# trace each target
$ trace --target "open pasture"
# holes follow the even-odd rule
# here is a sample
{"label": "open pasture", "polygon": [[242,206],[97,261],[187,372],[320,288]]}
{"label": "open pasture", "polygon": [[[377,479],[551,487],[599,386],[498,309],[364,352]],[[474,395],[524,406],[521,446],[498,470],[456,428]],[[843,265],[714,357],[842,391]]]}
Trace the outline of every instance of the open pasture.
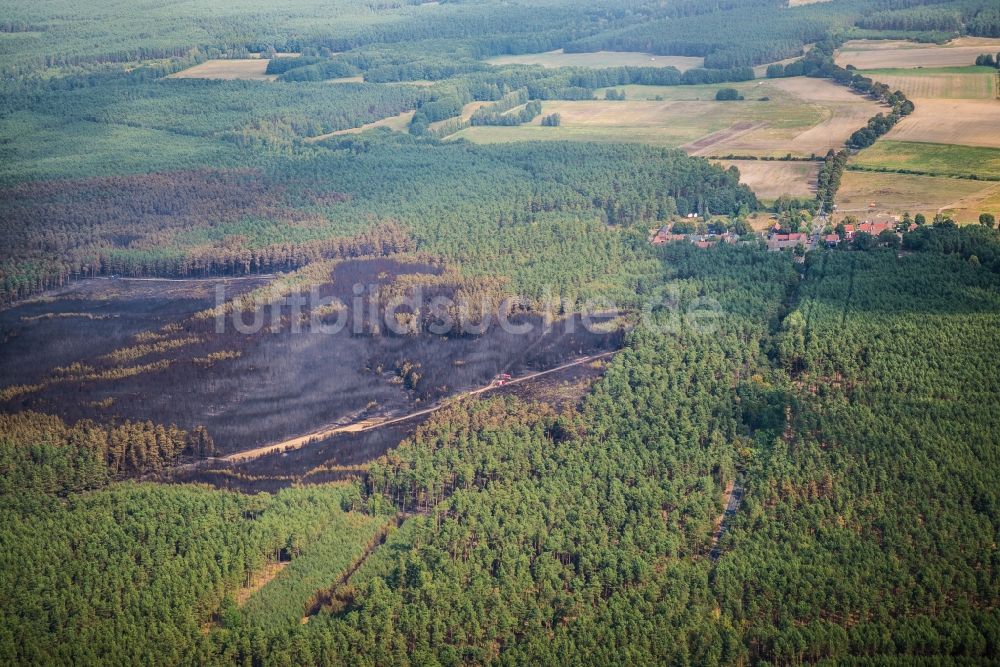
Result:
{"label": "open pasture", "polygon": [[486,62],[493,65],[540,65],[547,68],[572,67],[605,68],[627,66],[656,67],[675,67],[682,72],[690,69],[702,67],[705,58],[681,56],[658,56],[647,53],[599,51],[591,53],[565,53],[560,49],[554,51],[532,54],[501,56],[490,58]]}
{"label": "open pasture", "polygon": [[1000,39],[966,37],[941,45],[931,45],[899,40],[852,40],[845,43],[839,50],[835,60],[837,64],[843,67],[851,65],[861,70],[891,68],[938,67],[960,67],[973,65],[977,56],[984,53],[995,53],[1000,50]]}
{"label": "open pasture", "polygon": [[707,156],[745,155],[772,156],[821,154],[832,148],[840,148],[848,136],[879,110],[881,106],[828,81],[801,78],[731,84],[747,99],[737,102],[716,102],[713,97],[721,86],[625,86],[626,101],[552,101],[543,103],[543,115],[558,113],[562,119],[561,127],[541,127],[541,117],[530,124],[516,127],[477,127],[464,130],[455,136],[481,143],[540,140],[565,140],[644,143],[683,148],[693,154]]}
{"label": "open pasture", "polygon": [[265,74],[269,60],[261,58],[251,59],[223,59],[209,60],[171,75],[167,78],[184,79],[244,80],[275,80],[278,76]]}
{"label": "open pasture", "polygon": [[720,163],[726,167],[736,166],[740,173],[740,182],[749,186],[760,199],[772,200],[784,195],[796,197],[808,197],[815,194],[816,181],[820,162],[742,160],[721,160]]}
{"label": "open pasture", "polygon": [[[913,114],[903,119],[884,137],[888,140],[910,142],[924,142],[992,148],[1000,148],[1000,132],[997,125],[1000,120],[1000,100],[953,100],[927,99],[919,101]],[[969,163],[968,168],[975,170],[975,163]]]}
{"label": "open pasture", "polygon": [[884,83],[894,90],[901,90],[910,98],[916,100],[931,98],[954,99],[995,99],[997,94],[997,69],[985,67],[954,67],[952,68],[909,68],[868,70],[863,73],[877,81]]}

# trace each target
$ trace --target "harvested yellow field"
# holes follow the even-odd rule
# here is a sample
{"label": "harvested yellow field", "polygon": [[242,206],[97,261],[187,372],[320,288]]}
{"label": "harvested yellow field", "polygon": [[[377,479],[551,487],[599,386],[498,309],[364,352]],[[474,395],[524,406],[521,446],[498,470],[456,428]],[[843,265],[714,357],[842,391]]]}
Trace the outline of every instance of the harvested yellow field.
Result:
{"label": "harvested yellow field", "polygon": [[566,67],[581,67],[602,68],[628,66],[661,67],[672,66],[683,72],[689,69],[702,67],[705,59],[698,57],[672,56],[658,56],[650,54],[633,52],[617,52],[601,51],[590,53],[565,53],[561,50],[542,53],[494,57],[485,61],[494,65],[540,65],[547,68]]}
{"label": "harvested yellow field", "polygon": [[[765,118],[763,124],[748,131],[725,137],[706,147],[697,147],[691,154],[720,156],[729,155],[782,156],[786,154],[804,156],[825,154],[829,149],[839,150],[854,131],[866,124],[869,118],[885,108],[881,105],[827,80],[802,77],[771,80],[759,89],[774,98],[772,90],[776,89],[792,108],[770,118]],[[804,116],[811,111],[816,116],[815,122],[802,124],[795,121],[795,115]]]}
{"label": "harvested yellow field", "polygon": [[875,80],[884,83],[894,90],[900,90],[913,100],[940,98],[941,99],[995,99],[997,95],[997,82],[998,76],[996,68],[978,67],[954,68],[922,68],[867,70],[862,73]]}
{"label": "harvested yellow field", "polygon": [[255,59],[231,59],[209,60],[188,69],[172,74],[167,78],[188,79],[243,80],[275,80],[277,76],[265,74],[269,59],[253,58]]}
{"label": "harvested yellow field", "polygon": [[943,206],[941,211],[960,223],[965,224],[977,223],[980,213],[991,213],[1000,220],[1000,183],[992,183],[992,185],[972,194],[955,200]]}
{"label": "harvested yellow field", "polygon": [[975,222],[980,212],[1000,212],[1000,183],[941,177],[886,173],[873,173],[848,171],[843,174],[841,186],[837,194],[838,214],[858,216],[881,213],[899,215],[905,212],[922,213],[929,218],[940,212],[954,214],[958,222]]}
{"label": "harvested yellow field", "polygon": [[539,140],[562,140],[639,143],[676,147],[694,142],[704,137],[758,126],[757,122],[740,121],[740,116],[759,114],[762,104],[752,103],[742,108],[715,102],[642,101],[551,101],[543,103],[542,116],[558,113],[563,121],[559,127],[541,127],[541,116],[529,124],[514,127],[480,126],[466,129],[453,136],[481,143]]}
{"label": "harvested yellow field", "polygon": [[739,90],[746,100],[737,102],[718,102],[713,99],[720,86],[625,86],[626,101],[550,101],[543,103],[543,115],[558,113],[562,118],[561,127],[542,127],[540,117],[531,124],[515,127],[477,127],[464,130],[455,136],[482,143],[540,140],[566,140],[645,143],[683,148],[692,154],[717,157],[751,155],[762,157],[779,157],[789,154],[805,157],[841,148],[848,136],[884,107],[827,80],[796,78],[726,84]]}
{"label": "harvested yellow field", "polygon": [[819,167],[819,162],[740,160],[722,160],[718,162],[726,167],[736,166],[740,173],[740,182],[750,187],[760,199],[772,200],[784,195],[796,197],[809,197],[814,195]]}
{"label": "harvested yellow field", "polygon": [[885,139],[895,141],[935,143],[995,148],[1000,148],[1000,100],[959,100],[925,99],[919,101],[913,114],[903,119],[886,135]]}
{"label": "harvested yellow field", "polygon": [[835,61],[840,66],[852,65],[859,69],[972,66],[979,54],[1000,52],[1000,39],[966,37],[941,45],[920,44],[903,40],[854,40],[846,42],[838,51]]}
{"label": "harvested yellow field", "polygon": [[313,137],[306,140],[308,142],[316,142],[338,136],[357,134],[369,130],[381,127],[386,127],[395,131],[405,131],[413,117],[415,111],[408,111],[395,116],[383,119],[354,128],[336,131]]}

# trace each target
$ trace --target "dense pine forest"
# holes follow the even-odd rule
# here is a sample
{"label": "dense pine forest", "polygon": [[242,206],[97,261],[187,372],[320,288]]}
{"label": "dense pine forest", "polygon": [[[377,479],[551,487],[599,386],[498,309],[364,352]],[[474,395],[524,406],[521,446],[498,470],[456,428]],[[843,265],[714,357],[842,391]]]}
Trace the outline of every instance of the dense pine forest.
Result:
{"label": "dense pine forest", "polygon": [[[1000,13],[990,0],[586,0],[192,1],[180,5],[0,1],[0,663],[15,665],[834,665],[992,665],[1000,655],[1000,425],[995,404],[1000,391],[1000,234],[991,213],[969,227],[919,215],[873,237],[832,221],[851,159],[907,120],[920,103],[834,58],[848,39],[909,39],[927,43],[1000,36]],[[808,195],[758,198],[736,168],[653,142],[576,139],[566,129],[576,103],[605,105],[607,116],[623,115],[644,85],[646,106],[673,104],[676,91],[699,91],[688,102],[739,109],[769,101],[746,90],[787,80],[824,85],[872,108],[828,150],[751,159],[816,169]],[[395,313],[398,331],[369,321],[333,335],[299,331],[303,325],[382,315],[416,292],[450,302],[443,315],[463,316],[463,300],[479,301],[479,320],[504,314],[539,331],[520,336],[495,326],[437,332],[437,312],[419,305]],[[816,237],[808,252],[769,252],[759,230],[774,227]],[[526,141],[474,143],[464,132],[548,131]],[[291,305],[303,292],[330,300],[296,312]],[[597,329],[566,333],[597,311]],[[224,325],[251,319],[261,325],[250,334]],[[550,64],[509,64],[525,54]],[[724,122],[710,136],[742,127]]]}
{"label": "dense pine forest", "polygon": [[[995,420],[991,406],[1000,381],[993,359],[1000,283],[994,270],[939,246],[955,233],[943,226],[924,230],[911,253],[901,258],[889,251],[831,251],[814,255],[800,268],[785,254],[764,255],[751,248],[706,250],[670,245],[661,253],[670,300],[635,332],[581,407],[560,409],[508,399],[461,404],[440,413],[372,467],[364,480],[328,491],[304,489],[250,498],[147,484],[93,483],[89,495],[66,494],[48,483],[4,495],[5,556],[6,598],[22,601],[3,629],[10,661],[154,659],[160,662],[265,660],[373,664],[548,662],[556,656],[599,665],[629,654],[631,660],[728,664],[756,660],[787,664],[850,656],[992,656],[998,648],[996,555]],[[286,558],[303,570],[333,564],[328,595],[315,599],[319,586],[287,577],[283,593],[265,586],[244,608],[231,598],[262,563]],[[48,642],[39,633],[40,624],[72,632],[73,605],[101,618],[95,604],[111,596],[125,576],[153,597],[122,598],[114,626],[90,623],[91,641]],[[715,562],[707,556],[724,487],[739,477],[747,495]],[[705,297],[716,299],[722,314],[708,330],[678,316],[686,302]],[[349,582],[337,583],[334,574],[369,548],[380,525],[391,528]],[[20,432],[20,440],[34,443],[38,463],[67,446],[51,436]],[[128,566],[105,567],[109,520]],[[998,233],[963,239],[964,248],[988,255]],[[38,562],[73,563],[80,573],[20,568]],[[60,581],[86,583],[86,598],[67,600]],[[165,554],[149,541],[168,527],[177,533]],[[339,526],[338,557],[322,539],[327,525]],[[19,468],[5,466],[5,489],[21,479]],[[184,518],[196,515],[221,524],[199,528]],[[47,474],[59,479],[64,468],[50,464]],[[161,595],[176,602],[164,616]],[[172,654],[157,652],[168,636]],[[78,538],[52,536],[82,530]]]}

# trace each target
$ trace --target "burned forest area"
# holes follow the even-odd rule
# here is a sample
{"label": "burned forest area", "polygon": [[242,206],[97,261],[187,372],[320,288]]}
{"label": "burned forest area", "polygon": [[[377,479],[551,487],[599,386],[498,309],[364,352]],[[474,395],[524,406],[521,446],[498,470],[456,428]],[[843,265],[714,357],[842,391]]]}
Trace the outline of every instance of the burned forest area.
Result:
{"label": "burned forest area", "polygon": [[[592,332],[576,317],[546,324],[538,314],[510,314],[509,325],[530,327],[530,334],[505,332],[495,312],[484,321],[480,315],[463,331],[459,324],[442,334],[391,330],[383,290],[390,290],[400,277],[440,276],[440,268],[418,262],[401,263],[390,259],[361,259],[336,263],[327,278],[303,293],[303,305],[293,313],[290,305],[260,307],[256,312],[206,316],[222,298],[224,303],[266,286],[270,279],[166,281],[121,279],[88,279],[0,313],[0,329],[5,341],[0,367],[12,385],[0,407],[7,412],[32,411],[57,415],[70,422],[87,419],[103,422],[141,420],[191,429],[203,425],[214,441],[216,457],[289,439],[324,427],[400,417],[466,391],[490,386],[498,376],[514,377],[551,368],[567,361],[615,349],[623,342],[621,329]],[[307,449],[338,452],[338,464],[364,464],[403,439],[396,428],[344,443],[322,442]],[[403,303],[392,312],[409,316],[433,296],[424,293],[421,304]],[[455,296],[453,287],[437,286],[435,296]],[[346,323],[336,331],[317,330],[336,322]],[[278,467],[299,467],[290,461]]]}

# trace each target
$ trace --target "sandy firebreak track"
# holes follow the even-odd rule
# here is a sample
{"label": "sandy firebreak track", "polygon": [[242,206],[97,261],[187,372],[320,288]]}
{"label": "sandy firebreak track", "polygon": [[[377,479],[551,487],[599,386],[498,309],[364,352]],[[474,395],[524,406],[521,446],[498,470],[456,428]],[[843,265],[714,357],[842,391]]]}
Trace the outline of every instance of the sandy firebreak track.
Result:
{"label": "sandy firebreak track", "polygon": [[250,275],[232,276],[218,276],[195,278],[172,278],[150,277],[121,277],[111,278],[103,277],[98,279],[105,280],[113,280],[123,282],[170,282],[193,283],[211,283],[235,281],[256,280],[262,280],[276,277],[276,274],[248,274]]}
{"label": "sandy firebreak track", "polygon": [[233,463],[247,462],[274,453],[299,449],[313,442],[319,441],[341,433],[359,433],[373,430],[431,414],[459,400],[484,394],[504,386],[522,383],[547,375],[613,355],[618,351],[612,351],[586,357],[549,369],[509,380],[502,385],[493,384],[458,394],[432,407],[390,419],[369,419],[346,425],[330,425],[306,434],[254,449],[238,452],[216,459]]}

